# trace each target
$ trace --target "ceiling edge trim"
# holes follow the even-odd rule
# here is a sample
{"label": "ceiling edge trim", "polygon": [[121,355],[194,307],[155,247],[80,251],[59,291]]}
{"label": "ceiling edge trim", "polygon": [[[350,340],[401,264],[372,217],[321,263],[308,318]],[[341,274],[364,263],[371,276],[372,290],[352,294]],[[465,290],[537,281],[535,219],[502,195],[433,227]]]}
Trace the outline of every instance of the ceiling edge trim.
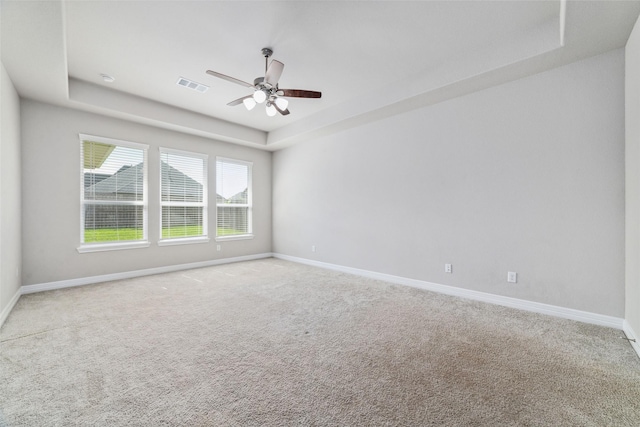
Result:
{"label": "ceiling edge trim", "polygon": [[266,150],[267,133],[262,131],[154,101],[148,99],[106,88],[74,78],[69,78],[69,102],[82,109],[89,110],[114,117],[220,141],[228,142]]}

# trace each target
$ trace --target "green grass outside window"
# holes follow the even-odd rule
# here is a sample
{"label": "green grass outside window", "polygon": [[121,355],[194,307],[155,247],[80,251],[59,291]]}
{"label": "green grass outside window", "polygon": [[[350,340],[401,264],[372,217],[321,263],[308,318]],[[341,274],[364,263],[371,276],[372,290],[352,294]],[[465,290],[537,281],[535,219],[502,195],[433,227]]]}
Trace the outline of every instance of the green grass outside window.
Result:
{"label": "green grass outside window", "polygon": [[[100,229],[85,229],[84,243],[93,243],[143,240],[143,230],[135,228],[104,228]],[[162,239],[171,238],[198,237],[202,235],[202,226],[193,225],[181,226],[167,227],[162,229]],[[240,230],[228,228],[217,228],[217,236],[225,236],[247,234]]]}

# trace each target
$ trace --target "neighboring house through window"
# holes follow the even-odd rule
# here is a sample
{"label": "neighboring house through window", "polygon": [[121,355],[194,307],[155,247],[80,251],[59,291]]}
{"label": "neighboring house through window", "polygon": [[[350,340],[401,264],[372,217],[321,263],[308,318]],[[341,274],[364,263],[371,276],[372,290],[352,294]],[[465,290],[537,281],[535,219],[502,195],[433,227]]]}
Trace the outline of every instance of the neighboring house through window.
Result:
{"label": "neighboring house through window", "polygon": [[217,221],[217,240],[245,238],[252,238],[252,163],[219,157],[216,160],[216,189]]}
{"label": "neighboring house through window", "polygon": [[161,148],[160,153],[161,193],[161,236],[160,245],[204,242],[208,241],[207,234],[207,156],[203,154],[192,153],[183,151]]}
{"label": "neighboring house through window", "polygon": [[82,171],[81,186],[81,245],[77,251],[82,252],[131,248],[148,246],[147,227],[147,155],[148,145],[80,134]]}

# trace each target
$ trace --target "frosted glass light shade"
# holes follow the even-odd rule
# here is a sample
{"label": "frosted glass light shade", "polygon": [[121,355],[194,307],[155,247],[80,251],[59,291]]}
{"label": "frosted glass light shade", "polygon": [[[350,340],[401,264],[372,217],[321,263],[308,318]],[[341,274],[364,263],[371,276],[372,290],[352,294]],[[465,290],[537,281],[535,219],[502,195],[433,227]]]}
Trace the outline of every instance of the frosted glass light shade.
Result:
{"label": "frosted glass light shade", "polygon": [[243,101],[243,103],[247,110],[252,110],[256,105],[256,101],[252,98],[245,98]]}
{"label": "frosted glass light shade", "polygon": [[288,105],[288,100],[284,98],[280,98],[280,97],[275,100],[275,102],[276,104],[280,110],[283,110],[287,109]]}
{"label": "frosted glass light shade", "polygon": [[260,103],[264,102],[266,100],[267,96],[265,92],[261,90],[256,90],[253,95],[253,100],[254,98],[255,102]]}
{"label": "frosted glass light shade", "polygon": [[267,115],[271,117],[276,115],[277,110],[276,109],[271,103],[268,103],[266,107],[266,111]]}

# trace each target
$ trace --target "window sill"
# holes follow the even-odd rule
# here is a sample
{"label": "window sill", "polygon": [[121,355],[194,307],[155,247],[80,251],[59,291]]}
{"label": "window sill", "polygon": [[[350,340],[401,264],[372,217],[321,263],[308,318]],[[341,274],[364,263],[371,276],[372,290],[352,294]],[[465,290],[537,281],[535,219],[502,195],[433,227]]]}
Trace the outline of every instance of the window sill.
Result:
{"label": "window sill", "polygon": [[149,247],[150,243],[147,241],[139,241],[134,242],[129,242],[107,243],[90,244],[82,245],[76,249],[80,253],[86,253],[107,251],[118,250],[133,249]]}
{"label": "window sill", "polygon": [[207,237],[193,237],[189,238],[177,238],[158,240],[158,246],[163,246],[182,245],[191,244],[206,243],[211,240]]}
{"label": "window sill", "polygon": [[216,241],[223,241],[240,240],[244,240],[253,239],[253,234],[245,234],[241,235],[237,235],[221,236],[216,237]]}

